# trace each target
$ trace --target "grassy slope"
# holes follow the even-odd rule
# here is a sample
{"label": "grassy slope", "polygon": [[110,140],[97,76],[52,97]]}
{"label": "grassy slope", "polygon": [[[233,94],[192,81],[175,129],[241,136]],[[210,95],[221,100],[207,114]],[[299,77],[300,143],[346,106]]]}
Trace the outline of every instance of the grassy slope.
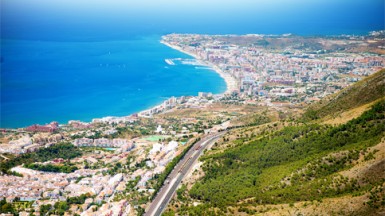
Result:
{"label": "grassy slope", "polygon": [[[187,201],[179,210],[181,214],[199,215],[204,214],[241,214],[268,213],[274,210],[280,215],[282,211],[289,212],[286,208],[299,208],[297,204],[289,207],[288,203],[301,203],[309,208],[307,201],[319,200],[315,208],[328,208],[320,204],[322,200],[335,202],[342,197],[354,195],[362,198],[347,198],[361,202],[361,211],[374,214],[379,211],[377,206],[385,203],[384,192],[376,191],[376,187],[384,187],[385,176],[379,176],[375,178],[366,178],[365,173],[360,176],[347,177],[339,173],[356,167],[363,158],[370,160],[376,157],[377,170],[385,174],[385,170],[381,170],[384,158],[376,156],[376,151],[369,151],[368,147],[377,145],[384,136],[385,128],[385,102],[384,98],[385,80],[385,69],[377,73],[322,102],[312,106],[306,113],[306,117],[316,119],[336,115],[379,100],[379,103],[359,117],[339,126],[319,125],[315,123],[310,124],[290,126],[267,135],[258,137],[251,141],[243,141],[245,143],[216,154],[211,154],[204,159],[203,169],[206,175],[200,182],[196,183],[186,196],[191,200],[203,203],[194,207]],[[242,142],[242,138],[233,142]],[[283,210],[277,211],[277,205]],[[271,209],[264,207],[271,204]]]}

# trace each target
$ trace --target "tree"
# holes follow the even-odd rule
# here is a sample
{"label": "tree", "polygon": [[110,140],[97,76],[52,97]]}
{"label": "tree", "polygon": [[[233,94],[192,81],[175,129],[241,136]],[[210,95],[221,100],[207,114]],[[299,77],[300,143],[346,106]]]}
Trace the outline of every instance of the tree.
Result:
{"label": "tree", "polygon": [[12,213],[14,210],[12,206],[12,204],[8,203],[4,203],[6,204],[2,205],[1,210],[2,213]]}
{"label": "tree", "polygon": [[60,215],[64,215],[65,212],[69,210],[69,206],[67,202],[65,201],[59,201],[61,202],[56,202],[54,206],[55,210],[55,212],[59,214]]}
{"label": "tree", "polygon": [[40,215],[45,215],[51,210],[52,206],[51,204],[46,204],[48,205],[41,205],[40,208]]}

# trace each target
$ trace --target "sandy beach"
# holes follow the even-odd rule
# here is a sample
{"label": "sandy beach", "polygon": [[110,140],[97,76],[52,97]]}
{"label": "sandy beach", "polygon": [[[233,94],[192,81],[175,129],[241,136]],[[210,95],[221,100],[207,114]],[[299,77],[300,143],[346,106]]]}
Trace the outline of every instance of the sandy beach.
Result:
{"label": "sandy beach", "polygon": [[231,75],[227,73],[222,70],[216,65],[208,61],[201,59],[200,56],[198,56],[195,54],[182,49],[181,47],[173,45],[163,41],[161,41],[161,43],[169,47],[184,53],[193,57],[198,60],[202,62],[206,65],[211,68],[216,72],[225,80],[226,84],[226,92],[225,90],[224,94],[229,94],[233,92],[233,91],[237,91],[239,89],[237,80]]}

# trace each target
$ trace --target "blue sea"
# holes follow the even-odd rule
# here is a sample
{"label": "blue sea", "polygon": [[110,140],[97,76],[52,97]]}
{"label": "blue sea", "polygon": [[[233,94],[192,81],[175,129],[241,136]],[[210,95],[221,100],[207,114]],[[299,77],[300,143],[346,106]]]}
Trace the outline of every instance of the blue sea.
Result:
{"label": "blue sea", "polygon": [[54,121],[65,123],[69,120],[89,121],[93,118],[108,116],[126,116],[154,106],[171,96],[196,95],[199,91],[218,93],[223,93],[227,89],[224,80],[212,70],[191,65],[168,65],[164,60],[170,58],[192,58],[160,43],[161,36],[170,33],[232,34],[246,34],[250,33],[271,34],[291,33],[306,35],[365,34],[370,31],[384,29],[384,0],[340,0],[306,1],[302,0],[262,1],[240,0],[218,1],[191,0],[179,1],[167,0],[163,1],[151,0],[136,1],[124,0],[99,0],[95,1],[87,0],[80,1],[76,0],[1,0],[1,112],[0,127],[22,127],[37,123],[42,124]]}
{"label": "blue sea", "polygon": [[193,58],[159,43],[160,36],[153,35],[125,41],[79,42],[28,41],[12,40],[2,40],[2,83],[1,87],[2,99],[1,107],[2,111],[1,122],[2,127],[20,127],[35,123],[43,124],[54,120],[64,124],[71,119],[76,120],[89,121],[93,118],[108,116],[124,116],[143,110],[160,103],[171,96],[196,95],[198,91],[221,93],[226,90],[226,83],[214,71],[206,69],[198,69],[194,66],[181,64],[169,65],[165,62],[165,58]]}

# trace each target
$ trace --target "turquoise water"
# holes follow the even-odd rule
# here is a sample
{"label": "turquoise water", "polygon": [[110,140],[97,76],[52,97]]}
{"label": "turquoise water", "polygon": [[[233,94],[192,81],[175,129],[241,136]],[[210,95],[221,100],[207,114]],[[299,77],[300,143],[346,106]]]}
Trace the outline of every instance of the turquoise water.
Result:
{"label": "turquoise water", "polygon": [[200,91],[209,91],[215,93],[221,93],[225,91],[226,85],[223,79],[214,71],[206,69],[197,69],[191,65],[169,65],[165,62],[165,58],[193,58],[160,43],[160,35],[137,38],[131,40],[92,42],[67,42],[24,40],[2,40],[2,58],[3,56],[1,79],[1,127],[21,127],[36,123],[43,124],[54,120],[64,124],[69,120],[91,121],[91,119],[107,116],[125,116],[148,108],[160,103],[171,96],[196,95]]}

